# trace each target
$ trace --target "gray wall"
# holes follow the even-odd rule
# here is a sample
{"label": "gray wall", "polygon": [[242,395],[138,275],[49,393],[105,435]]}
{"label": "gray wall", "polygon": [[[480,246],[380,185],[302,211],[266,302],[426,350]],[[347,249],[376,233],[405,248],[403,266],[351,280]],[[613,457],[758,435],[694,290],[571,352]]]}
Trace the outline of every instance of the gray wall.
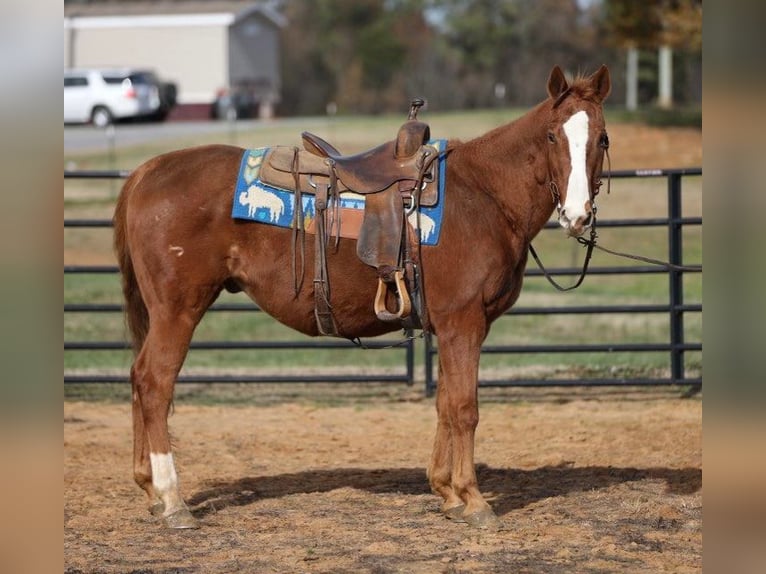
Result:
{"label": "gray wall", "polygon": [[281,83],[279,59],[279,31],[269,21],[259,14],[254,13],[236,22],[230,27],[229,44],[229,80],[232,85],[247,84],[255,87],[257,96],[265,101],[278,102],[281,89]]}

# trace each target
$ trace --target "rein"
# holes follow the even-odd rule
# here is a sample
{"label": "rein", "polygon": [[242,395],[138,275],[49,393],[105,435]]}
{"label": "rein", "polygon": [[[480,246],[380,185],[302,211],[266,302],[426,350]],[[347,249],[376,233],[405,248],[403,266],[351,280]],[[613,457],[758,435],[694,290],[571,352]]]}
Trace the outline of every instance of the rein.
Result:
{"label": "rein", "polygon": [[588,240],[581,238],[576,239],[582,244],[587,244],[600,250],[613,255],[643,262],[663,267],[668,270],[679,271],[686,271],[695,272],[702,271],[702,265],[678,265],[663,261],[643,256],[626,253],[608,249],[595,243],[595,238]]}
{"label": "rein", "polygon": [[555,281],[551,275],[546,269],[532,245],[529,245],[529,250],[545,277],[557,290],[564,292],[572,290],[580,286],[584,280],[594,248],[603,251],[612,255],[639,261],[650,264],[660,266],[670,271],[688,271],[693,272],[702,271],[702,265],[697,265],[683,266],[643,256],[612,250],[597,244],[596,221],[595,214],[590,232],[590,237],[587,239],[580,237],[576,238],[577,242],[587,247],[585,259],[579,277],[575,283],[567,287],[563,287]]}
{"label": "rein", "polygon": [[582,269],[580,273],[579,277],[575,283],[569,286],[565,287],[556,282],[544,266],[535,249],[530,242],[529,250],[546,279],[558,290],[562,292],[573,290],[580,286],[584,281],[592,255],[594,247],[597,247],[596,242],[597,235],[595,229],[595,215],[590,234],[590,239],[584,239],[578,236],[577,241],[583,245],[587,245],[587,250]]}

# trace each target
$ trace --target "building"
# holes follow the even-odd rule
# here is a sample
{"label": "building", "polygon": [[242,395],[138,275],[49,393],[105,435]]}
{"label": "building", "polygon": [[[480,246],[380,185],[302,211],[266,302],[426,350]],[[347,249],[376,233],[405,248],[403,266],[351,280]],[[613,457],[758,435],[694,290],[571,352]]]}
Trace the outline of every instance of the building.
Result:
{"label": "building", "polygon": [[261,117],[271,117],[275,104],[280,100],[281,84],[279,55],[280,31],[286,24],[284,17],[266,2],[178,0],[174,1],[100,2],[66,2],[64,14],[64,68],[103,67],[130,67],[153,68],[163,79],[177,83],[177,99],[180,115],[209,115],[211,104],[222,91],[247,90],[255,100]]}

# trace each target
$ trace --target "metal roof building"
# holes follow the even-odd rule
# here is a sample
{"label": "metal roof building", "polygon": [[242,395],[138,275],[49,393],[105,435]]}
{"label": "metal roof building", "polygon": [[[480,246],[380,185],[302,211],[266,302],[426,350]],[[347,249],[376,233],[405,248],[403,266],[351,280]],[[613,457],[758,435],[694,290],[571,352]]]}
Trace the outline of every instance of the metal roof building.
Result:
{"label": "metal roof building", "polygon": [[250,87],[261,106],[261,116],[269,115],[280,98],[281,83],[279,57],[280,31],[286,24],[285,18],[268,4],[249,1],[183,1],[65,3],[64,22],[64,67],[131,67],[154,68],[163,79],[175,82],[178,87],[178,102],[180,106],[210,105],[219,90],[244,85]]}

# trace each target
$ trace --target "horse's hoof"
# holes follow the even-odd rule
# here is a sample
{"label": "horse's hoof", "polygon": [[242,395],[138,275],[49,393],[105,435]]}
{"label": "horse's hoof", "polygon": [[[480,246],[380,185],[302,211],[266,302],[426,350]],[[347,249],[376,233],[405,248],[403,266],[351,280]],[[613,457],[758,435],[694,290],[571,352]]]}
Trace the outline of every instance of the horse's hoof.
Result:
{"label": "horse's hoof", "polygon": [[199,522],[196,520],[188,509],[183,508],[163,518],[166,527],[173,529],[195,529],[199,528]]}
{"label": "horse's hoof", "polygon": [[161,517],[164,512],[165,508],[164,503],[160,501],[156,501],[158,502],[153,503],[149,508],[151,515],[157,517]]}
{"label": "horse's hoof", "polygon": [[465,508],[465,504],[460,504],[460,505],[449,508],[443,510],[444,515],[449,519],[455,522],[461,523],[465,523],[466,521],[463,515]]}
{"label": "horse's hoof", "polygon": [[496,531],[500,528],[501,523],[495,514],[491,509],[488,508],[471,514],[463,514],[462,517],[467,524],[472,527],[483,530]]}

